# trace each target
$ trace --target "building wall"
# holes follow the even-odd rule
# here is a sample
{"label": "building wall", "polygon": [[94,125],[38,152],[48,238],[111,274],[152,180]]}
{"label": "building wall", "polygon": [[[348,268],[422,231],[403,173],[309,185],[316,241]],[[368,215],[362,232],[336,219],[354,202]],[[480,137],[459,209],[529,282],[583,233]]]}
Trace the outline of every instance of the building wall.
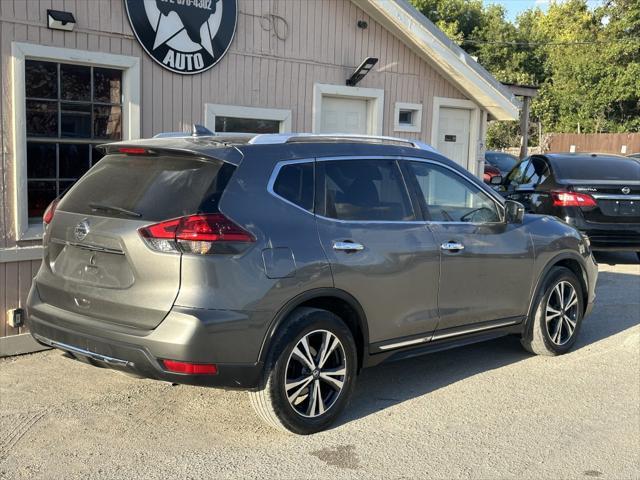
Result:
{"label": "building wall", "polygon": [[[384,134],[430,140],[434,97],[466,98],[464,94],[421,58],[366,14],[351,0],[239,0],[238,24],[235,38],[227,55],[213,68],[201,74],[191,76],[174,74],[162,68],[147,55],[133,35],[122,0],[0,0],[1,157],[0,208],[0,335],[20,333],[6,326],[5,310],[24,305],[32,274],[36,273],[38,261],[8,262],[1,250],[34,246],[38,241],[17,242],[15,229],[13,131],[11,69],[11,45],[12,41],[141,57],[141,133],[145,138],[159,132],[188,129],[192,123],[204,123],[204,107],[205,103],[291,109],[293,131],[312,131],[313,83],[342,85],[357,65],[367,56],[379,57],[378,65],[358,86],[385,89]],[[422,103],[422,133],[393,132],[393,115],[395,102]],[[77,22],[74,32],[54,31],[46,28],[46,10],[51,8],[73,12]],[[356,26],[358,19],[369,23],[364,31]],[[261,17],[266,14],[278,15],[284,22],[277,17]]]}

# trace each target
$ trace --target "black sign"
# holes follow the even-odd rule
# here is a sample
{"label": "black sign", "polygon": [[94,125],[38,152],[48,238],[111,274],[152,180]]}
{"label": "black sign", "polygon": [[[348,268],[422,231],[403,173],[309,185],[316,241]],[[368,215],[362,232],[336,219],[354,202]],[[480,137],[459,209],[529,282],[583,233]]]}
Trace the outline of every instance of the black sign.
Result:
{"label": "black sign", "polygon": [[456,135],[445,135],[444,139],[446,143],[447,142],[456,142]]}
{"label": "black sign", "polygon": [[182,74],[194,74],[202,72],[214,66],[224,55],[230,46],[236,29],[237,17],[237,0],[124,0],[131,25],[138,40],[149,55],[162,66],[174,72]]}

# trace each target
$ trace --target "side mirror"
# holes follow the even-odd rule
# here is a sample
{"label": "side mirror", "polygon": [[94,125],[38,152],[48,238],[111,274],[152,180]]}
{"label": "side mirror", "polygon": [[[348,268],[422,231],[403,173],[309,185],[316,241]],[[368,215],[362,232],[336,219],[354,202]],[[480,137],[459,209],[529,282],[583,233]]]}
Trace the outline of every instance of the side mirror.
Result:
{"label": "side mirror", "polygon": [[524,206],[520,203],[512,200],[505,200],[505,218],[507,223],[514,224],[521,224],[524,219],[525,210]]}
{"label": "side mirror", "polygon": [[501,185],[503,182],[503,177],[499,175],[498,175],[491,177],[490,182],[491,185]]}

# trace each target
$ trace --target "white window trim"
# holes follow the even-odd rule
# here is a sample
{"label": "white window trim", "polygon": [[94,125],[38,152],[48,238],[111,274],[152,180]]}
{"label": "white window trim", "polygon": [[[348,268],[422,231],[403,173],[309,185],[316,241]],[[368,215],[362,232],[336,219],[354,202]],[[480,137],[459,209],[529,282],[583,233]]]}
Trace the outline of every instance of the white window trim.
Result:
{"label": "white window trim", "polygon": [[279,133],[291,133],[291,122],[292,114],[291,110],[270,108],[261,108],[241,106],[214,104],[207,104],[205,106],[205,126],[214,133],[215,131],[216,116],[221,116],[237,118],[264,120],[272,120],[280,122],[280,129]]}
{"label": "white window trim", "polygon": [[28,219],[27,171],[26,150],[25,59],[33,59],[64,63],[73,63],[100,67],[117,68],[123,70],[122,88],[123,92],[122,117],[122,132],[123,140],[140,138],[140,58],[136,57],[39,45],[17,42],[12,42],[13,129],[14,171],[14,203],[16,236],[18,240],[41,239],[43,231],[42,225],[29,226]]}
{"label": "white window trim", "polygon": [[[422,129],[422,104],[416,103],[396,102],[394,110],[394,131],[399,132],[406,132],[419,133]],[[399,122],[400,110],[410,110],[414,112],[411,124],[404,124]]]}
{"label": "white window trim", "polygon": [[377,135],[379,136],[383,134],[384,90],[380,89],[367,88],[328,84],[314,83],[314,91],[312,115],[312,133],[319,133],[321,128],[322,116],[322,99],[324,96],[333,97],[364,99],[368,100],[368,104],[367,113],[368,117],[367,124],[367,133],[370,135]]}
{"label": "white window trim", "polygon": [[480,107],[473,102],[468,100],[443,97],[433,97],[433,106],[431,136],[431,145],[437,149],[438,141],[439,115],[441,107],[450,108],[454,108],[471,110],[469,136],[469,145],[468,164],[463,167],[478,177],[478,164],[477,157],[481,142],[480,136],[480,125],[481,115]]}

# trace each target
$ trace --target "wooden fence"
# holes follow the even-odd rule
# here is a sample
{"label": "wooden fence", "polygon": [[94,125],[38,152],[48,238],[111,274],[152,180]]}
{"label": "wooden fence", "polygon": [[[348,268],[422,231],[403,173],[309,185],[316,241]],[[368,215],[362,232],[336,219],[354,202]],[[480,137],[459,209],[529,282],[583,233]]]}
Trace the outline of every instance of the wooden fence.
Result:
{"label": "wooden fence", "polygon": [[558,133],[560,134],[549,134],[545,141],[545,151],[550,152],[583,152],[608,153],[626,155],[640,152],[640,133],[628,133],[580,134]]}

